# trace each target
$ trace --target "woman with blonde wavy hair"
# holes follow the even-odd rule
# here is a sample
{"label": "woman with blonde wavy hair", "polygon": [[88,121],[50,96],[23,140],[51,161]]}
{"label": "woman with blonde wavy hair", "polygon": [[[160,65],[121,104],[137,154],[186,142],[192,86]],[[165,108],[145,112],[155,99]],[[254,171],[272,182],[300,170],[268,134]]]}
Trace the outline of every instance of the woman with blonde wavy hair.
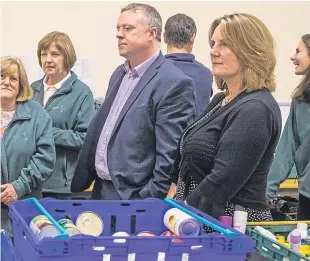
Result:
{"label": "woman with blonde wavy hair", "polygon": [[218,18],[212,23],[209,33],[209,40],[211,48],[212,73],[221,92],[216,95],[207,107],[201,117],[188,127],[181,136],[174,166],[171,171],[173,182],[169,195],[174,195],[173,191],[176,187],[176,198],[217,218],[223,215],[232,215],[238,204],[248,213],[248,221],[271,221],[272,217],[266,201],[265,194],[268,172],[281,130],[281,115],[279,107],[271,93],[275,90],[274,68],[276,63],[273,37],[263,22],[254,16],[243,13],[235,13]]}
{"label": "woman with blonde wavy hair", "polygon": [[293,100],[291,106],[289,115],[279,143],[277,149],[274,160],[269,173],[266,194],[268,198],[278,197],[277,196],[280,184],[288,177],[294,164],[295,164],[298,175],[298,179],[299,183],[298,187],[299,197],[297,217],[298,220],[310,220],[310,120],[310,34],[304,34],[296,49],[296,53],[291,58],[295,66],[295,75],[303,75],[302,80],[293,93]]}
{"label": "woman with blonde wavy hair", "polygon": [[39,103],[31,100],[33,93],[28,81],[24,66],[19,58],[6,56],[1,58],[1,90],[0,94],[1,102],[1,123],[0,121],[1,132],[1,228],[7,231],[11,237],[12,235],[11,222],[8,215],[8,207],[14,200],[30,197],[42,198],[42,192],[43,182],[51,177],[55,161],[55,149],[52,131],[52,120]]}

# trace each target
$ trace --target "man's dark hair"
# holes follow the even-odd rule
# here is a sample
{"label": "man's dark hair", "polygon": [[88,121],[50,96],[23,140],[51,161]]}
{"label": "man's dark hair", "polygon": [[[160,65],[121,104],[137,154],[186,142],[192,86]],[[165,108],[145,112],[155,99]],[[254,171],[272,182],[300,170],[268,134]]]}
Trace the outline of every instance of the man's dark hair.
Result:
{"label": "man's dark hair", "polygon": [[131,3],[121,9],[121,13],[122,13],[126,11],[130,11],[134,12],[141,11],[144,16],[146,24],[149,28],[154,27],[157,29],[157,33],[156,38],[158,42],[161,42],[162,26],[162,21],[161,17],[159,13],[154,7],[147,4],[133,3]]}
{"label": "man's dark hair", "polygon": [[184,14],[179,13],[169,18],[165,24],[166,42],[169,45],[176,46],[174,47],[181,48],[186,47],[190,42],[193,36],[196,34],[197,30],[195,22],[192,18]]}

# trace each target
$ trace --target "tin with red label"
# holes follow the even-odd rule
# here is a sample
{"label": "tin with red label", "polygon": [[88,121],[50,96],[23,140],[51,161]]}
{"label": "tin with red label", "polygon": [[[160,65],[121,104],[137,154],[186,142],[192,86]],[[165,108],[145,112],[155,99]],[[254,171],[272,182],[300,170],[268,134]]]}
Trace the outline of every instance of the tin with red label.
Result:
{"label": "tin with red label", "polygon": [[166,231],[162,233],[161,236],[174,236],[176,235],[172,232],[170,231]]}
{"label": "tin with red label", "polygon": [[149,231],[143,231],[139,232],[136,236],[156,236],[153,232]]}
{"label": "tin with red label", "polygon": [[[171,236],[175,237],[178,236],[171,231],[166,231],[162,233],[161,236]],[[171,240],[173,241],[171,242],[184,242],[184,240],[180,238],[176,238]]]}

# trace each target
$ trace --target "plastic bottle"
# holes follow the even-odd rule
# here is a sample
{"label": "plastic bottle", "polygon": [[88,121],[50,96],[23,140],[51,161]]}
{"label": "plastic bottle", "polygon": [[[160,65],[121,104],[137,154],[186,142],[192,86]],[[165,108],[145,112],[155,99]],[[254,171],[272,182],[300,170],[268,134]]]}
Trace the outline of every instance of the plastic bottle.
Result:
{"label": "plastic bottle", "polygon": [[219,219],[219,221],[226,225],[230,227],[232,227],[232,222],[233,224],[232,220],[232,216],[220,216]]}
{"label": "plastic bottle", "polygon": [[257,227],[253,228],[261,234],[275,241],[277,241],[276,237],[268,230],[260,226],[255,226]]}
{"label": "plastic bottle", "polygon": [[244,208],[238,205],[235,205],[235,209],[233,219],[233,228],[242,233],[245,233],[246,229],[248,213],[244,210]]}
{"label": "plastic bottle", "polygon": [[291,249],[296,252],[298,253],[300,252],[301,240],[301,234],[299,230],[298,229],[294,229],[289,235],[290,243],[290,249]]}
{"label": "plastic bottle", "polygon": [[307,233],[308,225],[305,223],[304,223],[300,222],[302,223],[297,223],[297,230],[299,230],[301,234],[301,239],[303,239],[307,238]]}

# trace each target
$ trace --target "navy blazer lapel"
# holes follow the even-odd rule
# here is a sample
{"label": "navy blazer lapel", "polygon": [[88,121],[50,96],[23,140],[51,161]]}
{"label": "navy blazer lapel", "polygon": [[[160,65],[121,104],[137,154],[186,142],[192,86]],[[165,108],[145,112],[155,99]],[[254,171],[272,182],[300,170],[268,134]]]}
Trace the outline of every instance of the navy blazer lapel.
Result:
{"label": "navy blazer lapel", "polygon": [[157,73],[159,68],[165,60],[165,59],[161,52],[160,52],[158,56],[155,60],[146,71],[141,78],[130,95],[124,106],[121,111],[119,116],[114,127],[113,131],[111,135],[111,140],[117,128],[120,123],[129,109],[142,91],[151,80]]}

